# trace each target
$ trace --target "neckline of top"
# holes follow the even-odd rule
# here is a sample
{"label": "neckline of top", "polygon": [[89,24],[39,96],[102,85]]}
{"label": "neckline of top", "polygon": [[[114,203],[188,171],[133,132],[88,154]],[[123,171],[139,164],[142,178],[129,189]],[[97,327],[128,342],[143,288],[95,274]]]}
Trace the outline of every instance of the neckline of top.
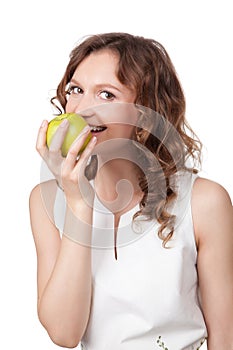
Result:
{"label": "neckline of top", "polygon": [[[117,215],[113,213],[109,208],[105,206],[101,200],[96,192],[95,190],[95,192],[94,209],[101,212],[105,214],[108,214],[114,216]],[[124,217],[128,216],[132,217],[133,214],[140,210],[140,201],[137,203],[131,208],[125,212],[124,212],[120,215],[120,219],[124,218]],[[94,182],[93,178],[90,182],[93,188],[94,190],[95,188]]]}

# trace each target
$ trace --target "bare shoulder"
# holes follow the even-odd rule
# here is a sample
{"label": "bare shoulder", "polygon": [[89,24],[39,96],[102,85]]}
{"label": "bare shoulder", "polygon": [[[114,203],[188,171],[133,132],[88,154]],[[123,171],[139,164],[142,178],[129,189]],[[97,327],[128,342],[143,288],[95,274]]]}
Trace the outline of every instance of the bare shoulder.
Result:
{"label": "bare shoulder", "polygon": [[40,198],[43,192],[41,191],[47,191],[51,194],[55,195],[57,190],[57,187],[56,180],[52,180],[54,179],[50,180],[37,184],[31,191],[29,200],[31,201],[29,202],[35,201],[33,200]]}
{"label": "bare shoulder", "polygon": [[192,205],[192,209],[194,228],[197,245],[197,265],[200,293],[200,299],[207,327],[208,335],[208,347],[216,349],[222,348],[227,349],[232,348],[233,320],[233,315],[232,313],[233,303],[232,295],[233,289],[233,211],[232,202],[228,193],[224,187],[217,183],[203,178],[197,178],[193,186]]}
{"label": "bare shoulder", "polygon": [[216,232],[220,231],[220,227],[224,232],[223,228],[229,232],[229,228],[233,229],[233,210],[231,198],[225,188],[220,184],[205,178],[196,178],[193,188],[192,201],[192,208],[194,224],[195,231],[197,240],[204,239],[208,237],[208,235],[214,234]]}
{"label": "bare shoulder", "polygon": [[207,202],[210,200],[206,197],[206,193],[207,195],[212,197],[209,199],[217,199],[226,200],[231,202],[230,196],[229,195],[225,188],[220,184],[211,180],[205,178],[199,177],[198,177],[195,182],[194,184],[193,193],[194,196],[199,196],[203,197],[202,199],[206,198]]}
{"label": "bare shoulder", "polygon": [[41,210],[43,206],[49,217],[53,219],[53,211],[54,203],[57,191],[57,185],[55,180],[48,180],[50,181],[43,182],[36,185],[32,190],[30,194],[29,201],[30,214],[33,211]]}
{"label": "bare shoulder", "polygon": [[[34,238],[36,246],[39,250],[41,246],[44,250],[44,246],[47,245],[49,240],[53,243],[55,239],[57,243],[60,239],[59,231],[57,229],[54,223],[54,214],[53,216],[54,208],[54,204],[56,196],[57,190],[57,185],[55,180],[50,180],[45,182],[44,182],[37,185],[33,188],[30,194],[29,203],[30,218],[32,231]],[[53,234],[48,234],[48,232],[53,232]]]}

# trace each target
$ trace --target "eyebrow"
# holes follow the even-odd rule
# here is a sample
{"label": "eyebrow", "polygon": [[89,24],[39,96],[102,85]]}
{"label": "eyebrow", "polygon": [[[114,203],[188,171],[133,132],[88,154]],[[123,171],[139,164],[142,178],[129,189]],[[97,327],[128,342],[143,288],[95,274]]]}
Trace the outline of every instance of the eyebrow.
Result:
{"label": "eyebrow", "polygon": [[[107,83],[102,83],[94,85],[98,88],[111,88],[116,90],[120,92],[122,92],[121,90],[114,85]],[[70,81],[70,83],[73,83],[79,85],[77,86],[82,86],[82,84],[81,84],[76,80],[72,78]]]}

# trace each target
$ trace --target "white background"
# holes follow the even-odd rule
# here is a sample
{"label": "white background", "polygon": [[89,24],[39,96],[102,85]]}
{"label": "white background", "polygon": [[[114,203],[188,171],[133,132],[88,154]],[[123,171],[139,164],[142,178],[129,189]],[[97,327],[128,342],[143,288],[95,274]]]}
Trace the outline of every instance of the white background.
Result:
{"label": "white background", "polygon": [[58,349],[51,341],[37,319],[36,310],[36,256],[30,229],[28,202],[29,193],[34,185],[39,182],[40,159],[35,150],[35,142],[38,128],[43,118],[52,118],[52,111],[49,104],[49,92],[56,87],[62,76],[71,50],[77,41],[84,35],[114,31],[124,31],[153,38],[161,42],[169,53],[174,63],[185,91],[187,102],[187,117],[191,125],[201,139],[205,147],[203,167],[203,175],[221,183],[233,198],[232,135],[232,99],[233,63],[232,34],[233,30],[232,13],[230,9],[231,1],[178,0],[174,1],[112,1],[49,1],[9,1],[0,4],[1,62],[0,66],[1,112],[1,208],[1,220],[2,236],[0,250],[1,287],[0,310],[1,333],[0,347],[4,349],[45,350]]}

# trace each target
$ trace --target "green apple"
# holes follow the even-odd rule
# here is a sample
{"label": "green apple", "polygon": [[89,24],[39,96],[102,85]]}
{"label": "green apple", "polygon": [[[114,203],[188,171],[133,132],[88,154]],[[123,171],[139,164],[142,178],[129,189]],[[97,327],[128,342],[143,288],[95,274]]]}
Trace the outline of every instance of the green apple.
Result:
{"label": "green apple", "polygon": [[[64,139],[61,150],[63,158],[64,156],[65,158],[71,145],[87,124],[87,122],[80,115],[73,113],[65,113],[56,117],[50,121],[48,126],[46,139],[48,147],[50,146],[53,137],[57,129],[63,120],[66,119],[69,121],[69,127]],[[87,137],[82,147],[79,152],[79,154],[82,153],[85,148],[92,137],[90,132]]]}

